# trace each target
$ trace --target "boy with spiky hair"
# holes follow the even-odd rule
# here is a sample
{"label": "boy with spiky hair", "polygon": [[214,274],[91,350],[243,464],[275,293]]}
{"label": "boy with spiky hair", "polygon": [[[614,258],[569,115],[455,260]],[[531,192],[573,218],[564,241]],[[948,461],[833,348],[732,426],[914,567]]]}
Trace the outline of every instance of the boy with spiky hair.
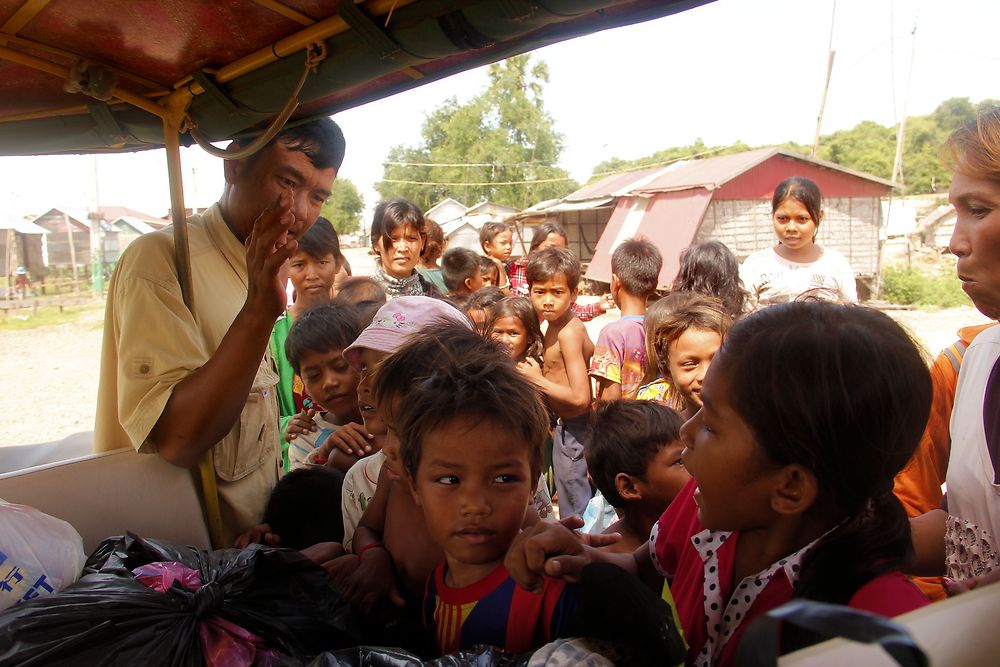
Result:
{"label": "boy with spiky hair", "polygon": [[622,540],[606,548],[611,551],[631,553],[649,538],[650,531],[673,499],[691,478],[680,459],[683,448],[679,433],[684,421],[676,411],[662,404],[645,400],[618,400],[600,404],[595,409],[586,458],[589,471],[599,491],[616,511],[619,519],[603,530],[604,534],[619,533]]}
{"label": "boy with spiky hair", "polygon": [[[428,340],[406,347],[382,367],[377,384],[391,383],[393,377],[412,377],[413,383],[404,400],[397,400],[391,417],[400,439],[399,455],[413,499],[420,508],[428,532],[444,553],[444,559],[429,576],[423,603],[423,620],[442,654],[483,644],[494,645],[516,653],[532,650],[554,638],[576,607],[576,589],[557,579],[546,579],[540,595],[517,587],[502,565],[508,549],[524,523],[541,469],[543,444],[548,434],[548,414],[539,394],[515,368],[501,348],[493,341],[472,337],[468,331],[426,333]],[[425,369],[429,345],[440,350],[435,368],[428,374]],[[456,334],[464,340],[464,345],[453,339]]]}
{"label": "boy with spiky hair", "polygon": [[623,315],[620,319],[604,327],[599,334],[589,373],[597,382],[596,399],[611,400],[632,396],[641,383],[646,361],[644,323],[647,299],[655,292],[663,258],[655,245],[644,239],[627,239],[616,248],[611,258],[611,296]]}
{"label": "boy with spiky hair", "polygon": [[580,275],[580,262],[566,248],[549,248],[531,256],[526,268],[530,299],[539,317],[549,323],[544,338],[543,366],[530,358],[518,364],[518,369],[545,395],[549,408],[559,417],[554,436],[553,461],[561,517],[582,516],[592,494],[586,468],[585,449],[589,427],[588,419],[592,398],[588,368],[594,347],[582,322],[572,313],[571,306],[576,299]]}

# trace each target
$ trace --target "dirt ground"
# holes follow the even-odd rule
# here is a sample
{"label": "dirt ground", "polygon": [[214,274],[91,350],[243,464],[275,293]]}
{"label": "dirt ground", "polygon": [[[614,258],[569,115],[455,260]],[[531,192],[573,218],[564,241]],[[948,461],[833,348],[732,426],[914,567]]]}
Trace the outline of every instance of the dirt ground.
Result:
{"label": "dirt ground", "polygon": [[[76,432],[92,430],[98,380],[103,318],[103,309],[99,304],[84,310],[74,322],[20,331],[0,330],[0,377],[7,377],[7,389],[0,394],[0,446],[23,445],[57,440]],[[893,310],[888,313],[909,329],[933,356],[955,339],[955,332],[959,327],[988,321],[972,307],[930,310]],[[613,314],[596,319],[587,326],[594,340],[602,326],[615,318]],[[356,249],[349,249],[352,264],[357,261],[355,275],[363,273],[367,259]]]}

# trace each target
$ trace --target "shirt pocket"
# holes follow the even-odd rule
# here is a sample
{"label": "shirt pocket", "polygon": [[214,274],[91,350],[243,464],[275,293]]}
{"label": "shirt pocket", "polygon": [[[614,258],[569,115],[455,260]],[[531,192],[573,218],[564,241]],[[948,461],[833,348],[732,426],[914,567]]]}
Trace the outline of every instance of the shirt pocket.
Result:
{"label": "shirt pocket", "polygon": [[279,451],[278,414],[275,389],[280,377],[270,369],[269,359],[265,357],[261,363],[240,416],[238,432],[231,431],[214,449],[214,467],[219,478],[228,482],[237,481],[276,459],[276,447]]}

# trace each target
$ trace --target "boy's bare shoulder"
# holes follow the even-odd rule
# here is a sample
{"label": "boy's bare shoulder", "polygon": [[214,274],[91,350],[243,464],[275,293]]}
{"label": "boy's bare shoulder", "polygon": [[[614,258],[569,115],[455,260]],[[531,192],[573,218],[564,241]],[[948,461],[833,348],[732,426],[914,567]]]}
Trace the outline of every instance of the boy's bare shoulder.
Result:
{"label": "boy's bare shoulder", "polygon": [[574,316],[564,324],[558,332],[558,336],[560,343],[572,343],[586,339],[590,340],[586,327],[580,319]]}

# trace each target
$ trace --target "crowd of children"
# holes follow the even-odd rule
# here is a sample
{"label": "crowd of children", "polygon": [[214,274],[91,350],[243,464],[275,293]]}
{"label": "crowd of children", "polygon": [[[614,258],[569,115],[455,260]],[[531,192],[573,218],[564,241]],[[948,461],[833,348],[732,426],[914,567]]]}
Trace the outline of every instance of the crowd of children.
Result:
{"label": "crowd of children", "polygon": [[[275,489],[263,524],[241,539],[302,549],[328,571],[331,581],[388,640],[432,656],[486,643],[522,653],[564,634],[585,605],[577,584],[593,563],[613,563],[674,607],[688,650],[688,665],[732,665],[740,639],[751,621],[796,596],[894,616],[929,603],[907,575],[915,557],[910,525],[892,484],[921,441],[931,404],[932,382],[920,351],[905,331],[877,310],[803,297],[748,313],[756,302],[742,286],[735,256],[720,242],[697,243],[683,252],[674,289],[657,299],[664,259],[655,245],[643,239],[626,239],[612,253],[610,299],[622,315],[602,328],[594,345],[583,322],[609,308],[607,302],[582,311],[576,304],[582,271],[562,229],[549,223],[536,230],[529,253],[512,259],[513,229],[502,223],[486,224],[480,238],[483,255],[464,248],[447,249],[413,204],[397,199],[378,206],[370,239],[380,262],[372,279],[352,278],[331,301],[330,288],[340,262],[337,244],[303,237],[293,263],[293,284],[300,299],[275,331],[280,356],[293,372],[294,414],[285,414],[288,474]],[[814,246],[786,229],[791,209],[815,219],[801,222],[812,235],[822,215],[811,189],[797,182],[772,204],[781,243]],[[780,638],[785,651],[814,639],[790,629]],[[557,522],[545,479],[550,453],[559,516]],[[587,515],[587,534],[574,530]]]}

